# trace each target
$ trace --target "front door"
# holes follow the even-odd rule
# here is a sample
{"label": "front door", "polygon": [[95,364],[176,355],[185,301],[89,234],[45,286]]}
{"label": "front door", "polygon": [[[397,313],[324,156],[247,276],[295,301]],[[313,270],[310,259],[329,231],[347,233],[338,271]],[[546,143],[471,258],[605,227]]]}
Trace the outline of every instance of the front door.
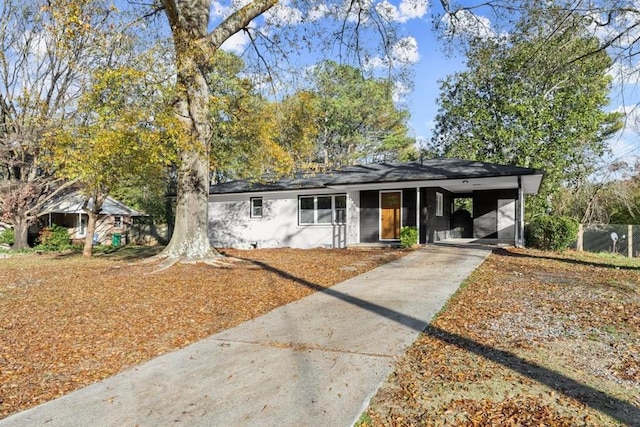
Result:
{"label": "front door", "polygon": [[401,192],[382,192],[381,194],[380,225],[381,223],[380,236],[381,240],[388,240],[399,239],[400,235],[401,219]]}

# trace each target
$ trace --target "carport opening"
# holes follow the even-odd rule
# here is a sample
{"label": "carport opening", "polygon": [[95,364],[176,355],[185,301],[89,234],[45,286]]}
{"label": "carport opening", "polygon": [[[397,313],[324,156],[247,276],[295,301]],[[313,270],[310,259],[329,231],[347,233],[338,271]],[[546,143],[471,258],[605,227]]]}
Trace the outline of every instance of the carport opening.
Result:
{"label": "carport opening", "polygon": [[456,197],[453,201],[453,211],[451,221],[451,236],[455,238],[473,238],[473,232],[474,228],[473,223],[473,199],[470,197]]}

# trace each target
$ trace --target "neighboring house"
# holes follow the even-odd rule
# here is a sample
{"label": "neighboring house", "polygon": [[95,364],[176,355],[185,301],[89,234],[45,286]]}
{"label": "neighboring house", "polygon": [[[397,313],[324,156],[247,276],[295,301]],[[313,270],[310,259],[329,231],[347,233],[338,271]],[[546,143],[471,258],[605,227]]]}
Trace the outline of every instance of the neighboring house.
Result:
{"label": "neighboring house", "polygon": [[[455,159],[434,159],[430,160],[394,164],[386,163],[344,167],[337,170],[319,174],[301,174],[265,182],[236,181],[211,186],[209,200],[210,239],[214,246],[243,248],[260,247],[294,247],[299,248],[328,247],[337,248],[366,244],[393,244],[399,241],[400,229],[405,226],[416,226],[419,232],[419,243],[430,243],[454,237],[472,237],[478,239],[496,239],[524,246],[524,195],[537,193],[544,173],[540,170]],[[473,212],[453,212],[454,199],[469,199]]]}
{"label": "neighboring house", "polygon": [[[40,226],[50,226],[54,224],[67,228],[71,239],[79,243],[85,239],[88,220],[88,216],[83,208],[88,202],[87,198],[79,193],[75,192],[53,200],[44,206],[38,216]],[[120,242],[124,245],[128,233],[133,223],[133,218],[144,215],[113,198],[107,197],[98,216],[95,233],[93,239],[95,243],[111,244],[115,235],[120,236]]]}

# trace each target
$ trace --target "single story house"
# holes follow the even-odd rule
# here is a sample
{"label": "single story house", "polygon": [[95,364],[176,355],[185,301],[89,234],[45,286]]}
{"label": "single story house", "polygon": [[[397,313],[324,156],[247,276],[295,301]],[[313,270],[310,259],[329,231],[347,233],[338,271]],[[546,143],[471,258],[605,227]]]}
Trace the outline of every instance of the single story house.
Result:
{"label": "single story house", "polygon": [[[387,163],[351,166],[316,174],[300,173],[270,181],[234,181],[210,186],[209,198],[210,240],[215,247],[249,248],[253,247],[338,248],[367,244],[393,244],[399,241],[400,229],[405,226],[418,227],[419,243],[424,244],[457,237],[470,237],[478,239],[496,239],[520,246],[524,245],[524,195],[537,193],[544,174],[542,170],[455,159],[431,159],[404,163]],[[472,211],[454,211],[454,199],[467,199]]]}
{"label": "single story house", "polygon": [[[93,202],[78,192],[73,192],[53,200],[44,206],[38,215],[40,227],[55,225],[67,228],[72,241],[79,243],[85,240],[88,221],[88,216],[83,207]],[[116,235],[115,242],[124,244],[128,233],[133,223],[133,218],[144,216],[140,212],[108,196],[104,202],[97,219],[96,228],[93,239],[94,243],[107,244],[114,242],[114,235]]]}

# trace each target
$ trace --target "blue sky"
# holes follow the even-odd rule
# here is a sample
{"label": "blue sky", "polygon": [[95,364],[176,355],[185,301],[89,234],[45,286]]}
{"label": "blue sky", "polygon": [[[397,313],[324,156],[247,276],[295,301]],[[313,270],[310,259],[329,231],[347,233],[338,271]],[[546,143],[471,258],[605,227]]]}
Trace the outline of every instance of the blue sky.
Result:
{"label": "blue sky", "polygon": [[[443,42],[437,39],[432,27],[433,12],[441,12],[439,1],[417,0],[372,0],[373,5],[382,10],[386,17],[398,26],[402,41],[410,41],[406,46],[397,48],[398,54],[413,72],[414,91],[401,95],[411,114],[410,126],[413,136],[425,138],[430,137],[432,124],[437,110],[436,101],[438,94],[438,80],[462,68],[462,58],[449,57],[444,53]],[[302,12],[294,6],[293,0],[281,0],[276,10],[272,9],[267,15],[267,20],[274,19],[289,25],[295,24],[298,20],[302,22]],[[214,25],[230,13],[240,3],[232,1],[213,1],[212,20]],[[240,53],[244,51],[249,42],[245,34],[240,33],[224,44],[223,48]],[[326,17],[330,2],[320,3],[315,13],[319,16]],[[371,63],[375,65],[377,61],[382,62],[381,58],[372,58]],[[338,7],[340,1],[335,1],[332,7]],[[253,25],[264,25],[263,19]]]}
{"label": "blue sky", "polygon": [[[403,94],[402,97],[411,114],[409,125],[413,136],[426,139],[430,138],[437,107],[436,101],[439,94],[439,80],[457,71],[464,69],[464,57],[446,55],[444,42],[437,37],[434,31],[432,22],[434,15],[442,14],[442,7],[439,0],[369,0],[376,10],[399,27],[403,42],[392,48],[413,72],[413,91]],[[344,4],[341,0],[321,2],[303,12],[295,6],[296,0],[280,0],[280,4],[252,25],[268,28],[270,22],[292,27],[310,21],[321,22],[334,11],[340,12]],[[614,153],[613,158],[636,156],[640,154],[639,132],[631,126],[637,113],[633,108],[640,99],[636,84],[625,86],[625,98],[620,97],[620,88],[614,88],[610,109],[632,112],[628,127],[611,141],[610,145]],[[482,15],[484,9],[474,9],[474,18],[467,12],[458,15],[457,29],[474,33],[491,34],[493,30],[490,19]],[[224,18],[234,9],[248,1],[246,0],[229,0],[225,1],[213,0],[212,25]],[[245,34],[240,33],[224,44],[223,48],[240,53],[245,49],[249,41]],[[374,56],[371,60],[372,67],[380,64],[383,60]],[[459,3],[467,5],[473,4],[473,0],[463,0]]]}

